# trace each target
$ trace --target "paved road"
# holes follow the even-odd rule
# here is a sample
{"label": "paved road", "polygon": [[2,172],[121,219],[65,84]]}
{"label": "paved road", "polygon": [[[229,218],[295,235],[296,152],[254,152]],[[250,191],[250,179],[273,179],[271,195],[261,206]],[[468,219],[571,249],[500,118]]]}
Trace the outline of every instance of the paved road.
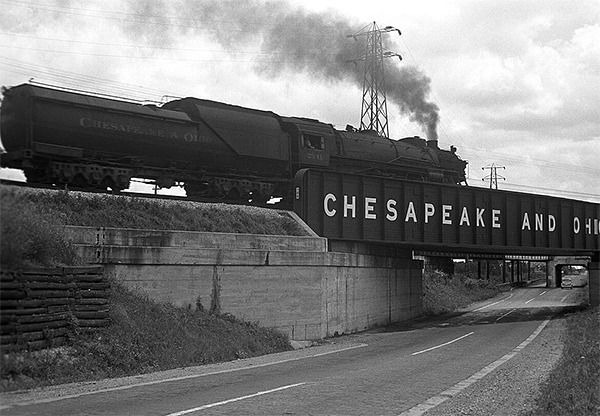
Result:
{"label": "paved road", "polygon": [[345,414],[418,415],[453,397],[518,354],[542,331],[550,318],[565,309],[577,305],[585,295],[587,288],[567,290],[536,287],[514,290],[449,318],[432,321],[418,321],[392,328],[339,338],[328,344],[303,350],[206,367],[198,367],[181,372],[171,372],[85,386],[85,391],[78,390],[82,386],[51,389],[40,395],[7,396],[2,415],[244,415],[252,414],[269,415]]}

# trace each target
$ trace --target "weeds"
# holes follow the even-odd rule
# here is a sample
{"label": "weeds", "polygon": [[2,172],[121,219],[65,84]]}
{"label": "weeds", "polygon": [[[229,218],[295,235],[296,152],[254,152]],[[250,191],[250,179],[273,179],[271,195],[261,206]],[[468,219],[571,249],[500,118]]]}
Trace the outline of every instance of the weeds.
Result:
{"label": "weeds", "polygon": [[93,194],[69,191],[48,191],[25,189],[7,186],[0,186],[0,194],[3,204],[11,205],[11,209],[16,208],[16,215],[23,208],[33,209],[62,225],[170,230],[279,235],[306,235],[305,231],[290,217],[270,209],[219,204],[197,203],[189,201],[179,201],[139,198],[101,194]]}
{"label": "weeds", "polygon": [[34,190],[8,186],[0,186],[0,259],[3,267],[12,268],[27,266],[48,266],[77,265],[75,251],[65,238],[62,229],[63,225],[104,227],[216,232],[279,235],[306,235],[305,231],[289,216],[267,209],[216,204],[205,204],[183,201],[155,200],[100,194],[88,194],[79,192]]}
{"label": "weeds", "polygon": [[[522,416],[563,416],[596,415],[600,414],[600,309],[595,308],[570,316],[567,321],[567,331],[561,340],[564,344],[563,354],[557,366],[552,371],[549,378],[542,387],[540,396],[536,401],[537,409]],[[423,273],[423,309],[425,314],[436,315],[450,312],[474,302],[491,297],[498,293],[496,282],[472,279],[462,274],[450,275],[437,271]]]}
{"label": "weeds", "polygon": [[[67,345],[38,352],[11,352],[0,356],[0,376],[3,390],[23,389],[46,385],[129,375],[184,366],[212,363],[266,354],[290,349],[289,338],[275,330],[240,321],[234,317],[205,309],[198,298],[196,311],[153,302],[145,295],[131,292],[116,282],[111,283],[110,327],[96,332],[78,331],[74,321]],[[64,225],[71,225],[268,234],[275,235],[305,235],[304,231],[290,218],[275,211],[257,208],[158,200],[62,191],[43,191],[0,186],[1,246],[0,258],[3,268],[73,265],[77,262],[74,250],[66,240],[63,231]]]}
{"label": "weeds", "polygon": [[64,238],[61,222],[43,210],[32,204],[22,204],[16,199],[3,197],[0,207],[0,259],[3,267],[14,268],[25,266],[56,266],[75,265],[77,261],[75,250]]}
{"label": "weeds", "polygon": [[83,333],[70,339],[67,345],[57,348],[35,352],[14,352],[2,355],[0,370],[3,391],[37,387],[47,385],[131,375],[186,366],[214,363],[267,354],[291,349],[287,336],[274,329],[260,327],[256,324],[242,321],[230,314],[212,315],[203,310],[184,309],[152,301],[144,294],[132,292],[116,282],[111,282],[111,304],[110,309],[111,327],[97,332]]}
{"label": "weeds", "polygon": [[492,297],[499,293],[496,283],[483,280],[472,279],[462,274],[457,274],[451,275],[437,271],[423,273],[423,311],[425,315],[438,315],[451,312],[477,301]]}
{"label": "weeds", "polygon": [[564,345],[562,356],[557,365],[552,371],[549,378],[543,386],[541,392],[540,397],[536,400],[538,408],[536,411],[528,413],[528,416],[554,415],[559,416],[571,416],[596,415],[600,414],[600,309],[596,307],[570,316],[567,320],[567,329],[562,341]]}

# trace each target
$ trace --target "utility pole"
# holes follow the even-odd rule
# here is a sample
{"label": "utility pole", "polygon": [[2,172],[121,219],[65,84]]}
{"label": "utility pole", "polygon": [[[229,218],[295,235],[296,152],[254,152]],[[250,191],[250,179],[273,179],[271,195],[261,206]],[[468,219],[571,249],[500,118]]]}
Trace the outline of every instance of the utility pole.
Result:
{"label": "utility pole", "polygon": [[498,189],[498,179],[506,180],[505,179],[505,178],[497,174],[497,170],[498,168],[505,169],[505,167],[503,166],[496,166],[493,162],[491,166],[482,167],[482,170],[488,169],[490,170],[490,174],[481,179],[483,180],[481,181],[485,181],[489,180],[490,184],[490,189]]}
{"label": "utility pole", "polygon": [[401,35],[400,30],[390,26],[383,28],[378,28],[376,21],[352,35],[346,35],[358,41],[358,37],[366,36],[366,45],[365,54],[349,62],[365,61],[362,102],[361,119],[360,130],[375,130],[380,136],[389,137],[386,94],[385,89],[383,59],[386,58],[397,57],[402,61],[402,57],[397,53],[389,51],[383,49],[381,38],[382,33],[394,31]]}

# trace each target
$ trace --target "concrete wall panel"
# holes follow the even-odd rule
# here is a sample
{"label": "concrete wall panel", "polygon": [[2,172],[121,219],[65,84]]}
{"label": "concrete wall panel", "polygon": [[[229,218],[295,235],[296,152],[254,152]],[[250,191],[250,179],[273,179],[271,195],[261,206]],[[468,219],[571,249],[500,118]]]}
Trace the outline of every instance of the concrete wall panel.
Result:
{"label": "concrete wall panel", "polygon": [[[291,339],[317,339],[361,330],[413,318],[421,313],[421,261],[361,254],[327,252],[327,242],[318,237],[312,245],[309,237],[300,237],[304,241],[297,243],[291,238],[274,237],[272,244],[265,236],[256,236],[256,242],[251,235],[240,236],[241,248],[235,248],[234,239],[220,247],[219,234],[203,235],[196,238],[188,231],[183,237],[177,232],[153,234],[155,231],[107,229],[97,230],[84,227],[71,227],[69,231],[81,255],[87,262],[104,265],[107,273],[128,286],[144,292],[152,299],[194,309],[199,301],[204,309],[220,313],[230,313],[245,320],[276,328],[288,334]],[[283,240],[289,241],[290,249],[284,250]],[[224,241],[232,239],[234,235],[223,235]],[[177,246],[169,245],[178,240]]]}

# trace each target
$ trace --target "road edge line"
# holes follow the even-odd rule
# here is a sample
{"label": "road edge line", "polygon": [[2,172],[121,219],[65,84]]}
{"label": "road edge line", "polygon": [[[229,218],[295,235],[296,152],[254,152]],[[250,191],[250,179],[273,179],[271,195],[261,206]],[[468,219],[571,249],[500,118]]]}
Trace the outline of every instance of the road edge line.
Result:
{"label": "road edge line", "polygon": [[[248,370],[290,362],[319,357],[369,346],[366,342],[346,347],[304,356],[287,358],[285,359],[259,364],[250,364],[247,366],[207,372],[205,373],[193,374],[182,376],[124,385],[77,393],[60,396],[56,396],[34,400],[13,403],[6,405],[0,405],[0,411],[9,409],[15,407],[40,404],[53,402],[109,392],[126,390],[134,388],[184,380],[203,377],[220,374]],[[252,358],[264,358],[269,356],[265,355]],[[228,364],[236,361],[224,362],[218,364]]]}
{"label": "road edge line", "polygon": [[490,304],[485,305],[482,307],[472,310],[472,312],[477,312],[487,308],[495,305],[511,298],[514,294],[512,293],[510,293],[510,295],[500,300]]}
{"label": "road edge line", "polygon": [[478,372],[461,381],[450,388],[403,412],[398,416],[420,416],[429,410],[450,399],[458,394],[465,389],[481,379],[515,356],[535,339],[552,319],[545,319],[538,327],[528,338],[516,347],[509,353],[503,356],[485,367]]}

